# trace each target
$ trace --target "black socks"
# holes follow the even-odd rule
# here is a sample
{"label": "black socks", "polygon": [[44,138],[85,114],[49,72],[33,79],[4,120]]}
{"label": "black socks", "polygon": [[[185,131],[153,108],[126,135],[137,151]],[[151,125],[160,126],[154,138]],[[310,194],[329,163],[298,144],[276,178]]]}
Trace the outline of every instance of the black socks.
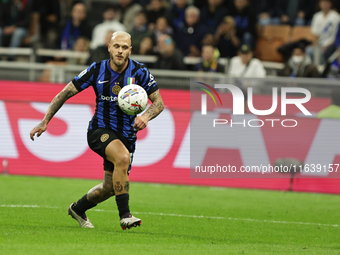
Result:
{"label": "black socks", "polygon": [[[127,193],[116,196],[116,203],[118,207],[119,215],[120,218],[124,217],[128,217],[130,213],[129,206],[129,194]],[[87,200],[87,194],[86,194],[73,205],[72,208],[77,214],[81,216],[85,213],[85,211],[94,207],[97,205]]]}
{"label": "black socks", "polygon": [[116,203],[118,207],[119,215],[120,218],[124,217],[128,214],[130,214],[129,205],[129,194],[127,193],[119,195],[116,196]]}
{"label": "black socks", "polygon": [[81,216],[82,215],[84,214],[86,210],[90,209],[96,206],[98,204],[95,204],[87,200],[87,194],[85,194],[82,198],[78,200],[72,208],[77,214]]}

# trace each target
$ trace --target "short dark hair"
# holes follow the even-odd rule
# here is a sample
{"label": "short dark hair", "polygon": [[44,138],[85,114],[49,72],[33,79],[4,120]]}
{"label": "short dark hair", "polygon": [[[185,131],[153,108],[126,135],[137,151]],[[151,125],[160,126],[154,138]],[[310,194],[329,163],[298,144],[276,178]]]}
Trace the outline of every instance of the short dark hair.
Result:
{"label": "short dark hair", "polygon": [[323,1],[326,1],[331,3],[333,7],[333,4],[334,6],[333,0],[319,0],[319,3]]}
{"label": "short dark hair", "polygon": [[300,49],[304,52],[305,52],[305,48],[306,48],[305,44],[301,43],[300,43],[296,44],[296,46],[292,49]]}
{"label": "short dark hair", "polygon": [[139,15],[143,15],[147,20],[148,22],[148,16],[146,11],[144,10],[140,10],[142,11],[137,12],[135,16],[135,17]]}
{"label": "short dark hair", "polygon": [[115,11],[116,9],[115,5],[111,4],[107,4],[104,8],[103,12],[108,11],[106,10],[111,10]]}
{"label": "short dark hair", "polygon": [[72,9],[76,4],[80,4],[78,3],[85,5],[86,6],[84,2],[80,0],[74,0],[72,3]]}

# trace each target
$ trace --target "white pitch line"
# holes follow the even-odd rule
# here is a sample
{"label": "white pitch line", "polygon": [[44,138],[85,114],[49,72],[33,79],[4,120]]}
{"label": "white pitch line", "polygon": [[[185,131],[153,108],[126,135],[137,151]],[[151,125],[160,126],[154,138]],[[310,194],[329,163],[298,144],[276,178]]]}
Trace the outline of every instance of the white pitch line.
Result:
{"label": "white pitch line", "polygon": [[21,207],[34,208],[38,208],[41,206],[37,205],[0,205],[0,207],[6,207],[21,208],[19,207],[23,208]]}
{"label": "white pitch line", "polygon": [[[132,213],[137,214],[154,215],[161,216],[180,217],[199,218],[214,219],[223,220],[244,221],[259,222],[266,223],[287,224],[308,225],[316,226],[335,227],[340,227],[340,225],[336,224],[311,223],[307,222],[297,222],[285,221],[265,220],[251,219],[243,218],[221,217],[210,216],[196,215],[171,214],[164,213],[144,212],[134,212]],[[0,207],[15,208],[38,208],[57,209],[61,209],[63,208],[57,207],[48,206],[30,205],[0,205]],[[115,212],[117,211],[98,209],[91,209],[91,211],[102,212]]]}
{"label": "white pitch line", "polygon": [[[191,215],[173,214],[162,213],[144,212],[132,212],[135,214],[145,214],[152,215],[165,216],[182,217],[198,218],[202,218],[219,219],[226,219],[223,217],[208,216],[198,215]],[[117,212],[115,211],[107,210],[97,209],[93,209],[93,211],[106,212]]]}
{"label": "white pitch line", "polygon": [[55,209],[59,209],[59,207],[47,206],[31,205],[22,205],[16,204],[18,205],[0,205],[0,207],[18,208],[40,208]]}

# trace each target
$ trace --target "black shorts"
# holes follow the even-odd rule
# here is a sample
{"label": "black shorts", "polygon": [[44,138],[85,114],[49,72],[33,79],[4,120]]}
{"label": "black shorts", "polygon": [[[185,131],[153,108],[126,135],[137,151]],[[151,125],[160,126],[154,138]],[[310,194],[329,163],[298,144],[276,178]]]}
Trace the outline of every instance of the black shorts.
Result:
{"label": "black shorts", "polygon": [[[124,136],[112,130],[103,128],[97,128],[99,129],[92,130],[88,130],[87,135],[87,139],[89,147],[95,152],[103,158],[104,162],[103,161],[104,170],[113,172],[114,170],[114,164],[106,159],[105,150],[108,144],[112,141],[118,139],[124,144],[126,148],[131,148],[130,144],[129,143]],[[129,151],[130,153],[130,164],[128,170],[128,174],[130,173],[133,156],[133,152]]]}

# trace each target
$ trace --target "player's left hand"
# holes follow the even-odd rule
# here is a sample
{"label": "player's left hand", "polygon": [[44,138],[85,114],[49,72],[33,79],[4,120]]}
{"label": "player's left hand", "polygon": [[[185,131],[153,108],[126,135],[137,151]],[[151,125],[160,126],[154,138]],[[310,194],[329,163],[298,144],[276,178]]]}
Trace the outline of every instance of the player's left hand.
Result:
{"label": "player's left hand", "polygon": [[139,131],[143,129],[147,126],[148,122],[148,119],[144,116],[137,116],[135,119],[135,124],[134,122],[133,129],[134,127],[136,131]]}
{"label": "player's left hand", "polygon": [[38,133],[37,136],[38,137],[44,132],[45,132],[47,128],[47,124],[42,121],[41,123],[40,123],[35,127],[31,130],[30,135],[31,140],[34,141],[34,137],[36,133]]}

